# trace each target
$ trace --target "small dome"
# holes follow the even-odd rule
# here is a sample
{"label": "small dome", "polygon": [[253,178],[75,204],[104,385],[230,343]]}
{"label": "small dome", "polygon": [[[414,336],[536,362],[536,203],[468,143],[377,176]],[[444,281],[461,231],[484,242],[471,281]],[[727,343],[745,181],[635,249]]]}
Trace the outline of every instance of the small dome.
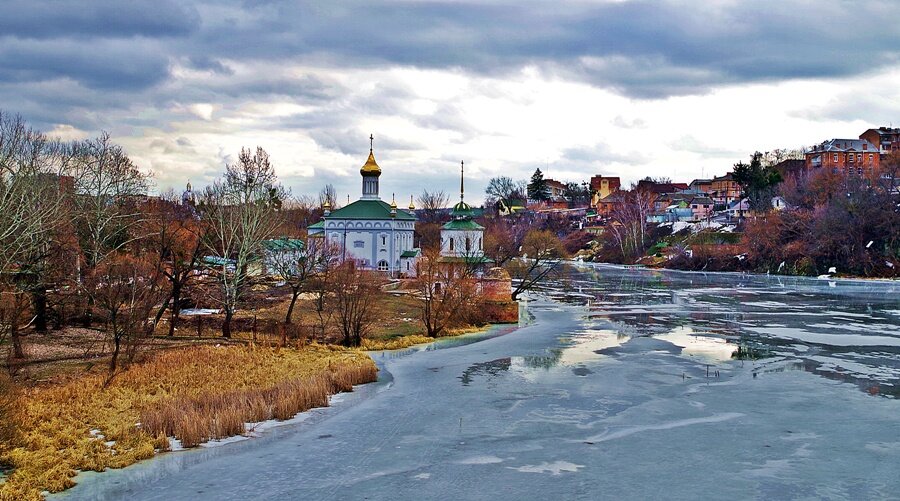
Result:
{"label": "small dome", "polygon": [[471,206],[470,206],[466,203],[463,201],[458,202],[453,208],[453,213],[470,213],[472,210]]}
{"label": "small dome", "polygon": [[415,207],[413,201],[413,197],[414,196],[410,195],[410,203],[408,207],[409,210],[411,211],[415,210]]}
{"label": "small dome", "polygon": [[380,176],[381,172],[380,168],[376,162],[373,152],[370,149],[370,153],[366,162],[362,168],[360,169],[360,173],[365,176],[366,175],[371,175]]}

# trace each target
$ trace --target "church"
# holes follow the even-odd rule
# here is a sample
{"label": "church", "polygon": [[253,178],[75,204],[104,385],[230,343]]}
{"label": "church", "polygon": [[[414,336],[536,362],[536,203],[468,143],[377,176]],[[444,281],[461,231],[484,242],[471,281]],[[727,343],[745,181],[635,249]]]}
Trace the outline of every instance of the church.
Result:
{"label": "church", "polygon": [[407,210],[398,208],[395,199],[389,205],[379,197],[379,179],[382,172],[374,157],[373,148],[374,137],[370,136],[370,152],[367,160],[360,170],[362,181],[362,198],[334,211],[326,202],[322,221],[308,226],[309,237],[320,237],[340,247],[344,259],[353,259],[364,269],[377,270],[395,276],[414,266],[414,258],[418,256],[419,250],[414,248],[414,234],[416,218],[412,202]]}

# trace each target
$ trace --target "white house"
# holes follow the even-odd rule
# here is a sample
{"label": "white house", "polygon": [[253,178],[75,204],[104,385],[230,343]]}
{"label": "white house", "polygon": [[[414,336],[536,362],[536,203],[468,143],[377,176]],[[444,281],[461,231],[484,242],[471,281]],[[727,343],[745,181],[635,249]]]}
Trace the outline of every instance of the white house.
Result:
{"label": "white house", "polygon": [[379,198],[379,178],[382,172],[375,160],[371,143],[370,152],[367,160],[360,170],[362,178],[362,197],[358,200],[334,211],[326,204],[323,220],[308,227],[308,235],[322,237],[340,247],[343,259],[353,259],[363,268],[387,272],[394,275],[402,271],[401,256],[414,250],[414,233],[416,218],[411,206],[409,210],[399,209],[394,200],[390,205]]}

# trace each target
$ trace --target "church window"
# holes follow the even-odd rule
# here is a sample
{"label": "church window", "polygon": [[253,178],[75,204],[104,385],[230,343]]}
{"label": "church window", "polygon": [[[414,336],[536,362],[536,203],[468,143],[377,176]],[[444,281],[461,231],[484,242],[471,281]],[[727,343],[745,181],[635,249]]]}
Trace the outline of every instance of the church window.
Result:
{"label": "church window", "polygon": [[382,245],[386,245],[386,236],[382,235]]}
{"label": "church window", "polygon": [[450,238],[449,243],[449,250],[452,251],[454,250],[454,239],[452,238]]}
{"label": "church window", "polygon": [[471,250],[471,239],[468,237],[466,237],[465,242],[465,249],[467,252]]}
{"label": "church window", "polygon": [[384,260],[382,260],[378,262],[377,267],[379,271],[388,271],[388,262]]}
{"label": "church window", "polygon": [[364,248],[364,241],[360,240],[356,240],[355,242],[354,240],[354,248]]}

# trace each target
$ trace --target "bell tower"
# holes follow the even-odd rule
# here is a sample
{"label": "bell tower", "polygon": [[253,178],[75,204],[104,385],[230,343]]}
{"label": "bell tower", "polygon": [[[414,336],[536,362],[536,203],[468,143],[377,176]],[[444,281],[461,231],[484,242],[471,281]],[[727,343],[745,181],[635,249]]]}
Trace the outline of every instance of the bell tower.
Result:
{"label": "bell tower", "polygon": [[360,170],[363,179],[362,190],[362,199],[379,199],[379,178],[381,174],[381,170],[376,161],[373,152],[374,137],[370,133],[370,152],[367,161]]}

